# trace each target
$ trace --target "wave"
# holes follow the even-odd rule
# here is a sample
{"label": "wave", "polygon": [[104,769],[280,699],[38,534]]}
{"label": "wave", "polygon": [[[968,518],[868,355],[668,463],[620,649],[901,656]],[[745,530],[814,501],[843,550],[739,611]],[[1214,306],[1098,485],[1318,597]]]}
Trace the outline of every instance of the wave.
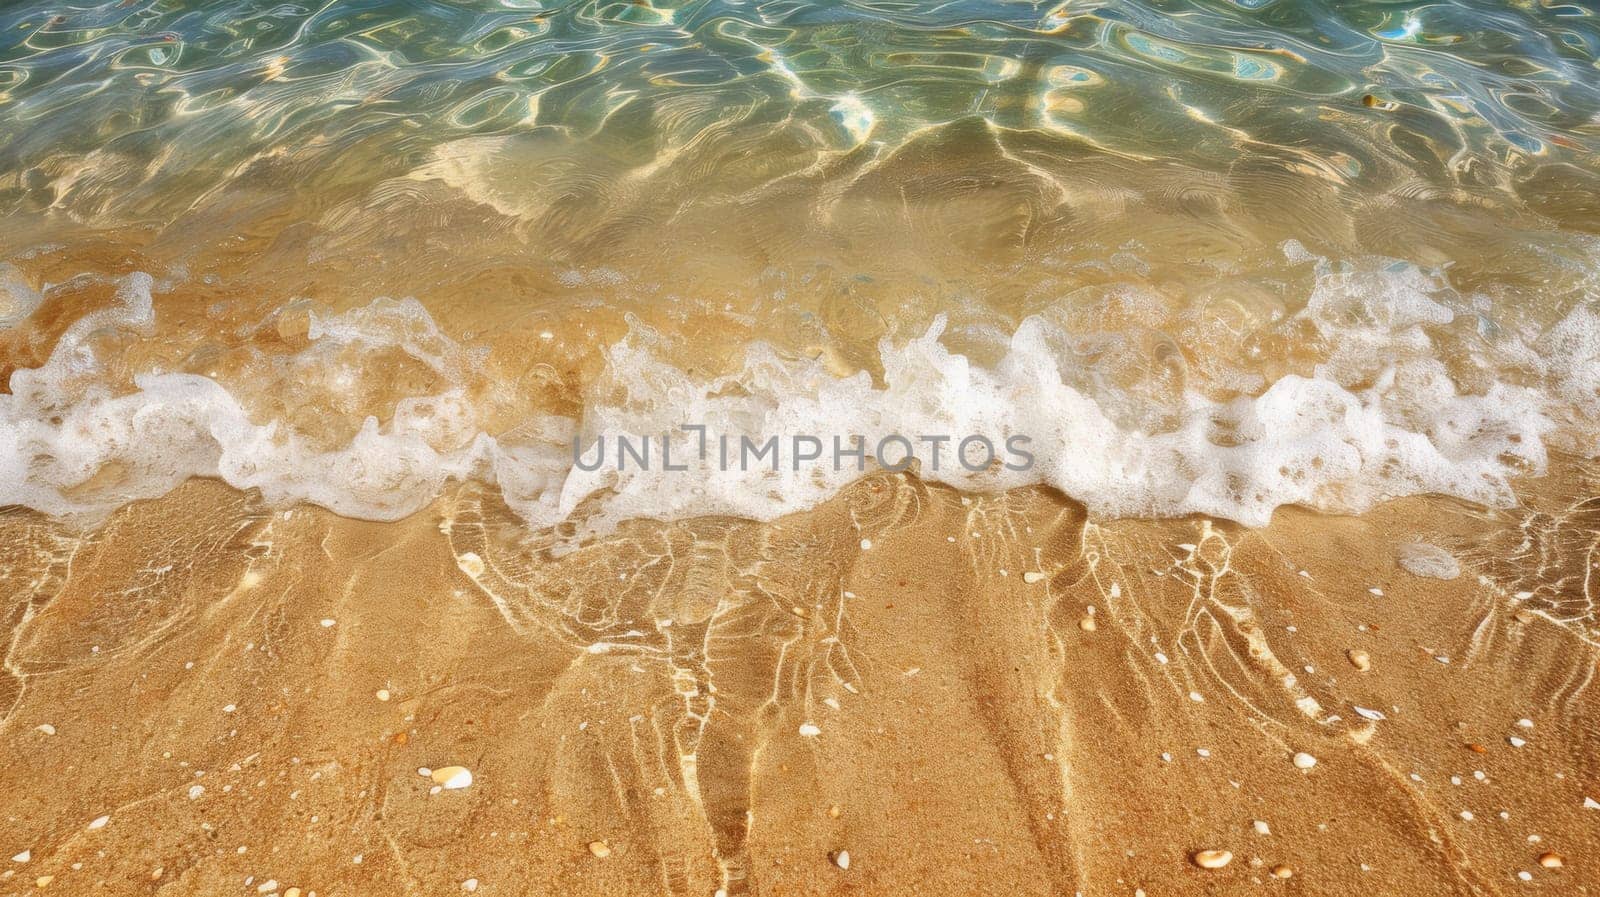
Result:
{"label": "wave", "polygon": [[[1023,319],[986,365],[947,347],[943,315],[919,338],[878,344],[883,373],[838,376],[821,361],[788,357],[767,343],[751,342],[731,374],[699,376],[662,360],[659,335],[640,325],[605,351],[605,371],[588,386],[582,415],[532,414],[517,426],[493,432],[473,379],[483,377],[481,357],[444,333],[415,300],[381,300],[339,316],[311,316],[306,346],[287,361],[292,379],[251,388],[281,391],[313,370],[343,384],[380,352],[398,352],[432,372],[444,389],[396,396],[385,414],[370,413],[348,441],[330,447],[282,418],[258,420],[254,398],[205,375],[150,370],[133,376],[131,388],[116,388],[99,334],[151,334],[157,316],[152,277],[137,273],[121,281],[115,306],[86,315],[62,334],[45,364],[14,371],[0,403],[0,505],[19,505],[55,515],[98,517],[129,501],[161,495],[191,477],[216,477],[277,505],[306,501],[352,517],[394,521],[423,509],[453,481],[490,483],[532,528],[567,523],[583,534],[605,533],[628,518],[724,515],[769,519],[814,506],[863,473],[855,461],[796,463],[793,438],[891,440],[896,458],[915,445],[919,476],[976,492],[1039,484],[1055,487],[1103,517],[1206,515],[1262,526],[1284,504],[1348,514],[1399,496],[1437,492],[1494,507],[1513,504],[1512,479],[1545,471],[1551,445],[1592,452],[1600,413],[1600,313],[1581,303],[1540,333],[1496,334],[1491,349],[1521,372],[1468,391],[1453,379],[1432,330],[1451,324],[1459,312],[1431,295],[1428,276],[1406,266],[1379,267],[1356,275],[1322,261],[1315,290],[1292,324],[1309,327],[1340,348],[1311,372],[1280,375],[1248,393],[1226,395],[1189,383],[1161,397],[1161,414],[1130,414],[1135,388],[1106,380],[1084,365],[1071,334],[1045,314]],[[700,432],[715,444],[720,437],[786,446],[778,463],[722,463],[715,453],[682,452],[667,466],[611,457],[620,443],[672,437],[674,452],[695,444]],[[929,463],[927,437],[977,435],[1005,448],[1020,438],[1033,463]]]}

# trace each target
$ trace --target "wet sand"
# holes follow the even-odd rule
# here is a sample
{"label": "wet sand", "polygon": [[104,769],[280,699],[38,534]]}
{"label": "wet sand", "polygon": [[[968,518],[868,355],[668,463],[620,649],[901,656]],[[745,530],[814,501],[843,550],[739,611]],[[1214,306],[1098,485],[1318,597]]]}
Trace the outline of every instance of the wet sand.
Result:
{"label": "wet sand", "polygon": [[[577,549],[536,538],[492,496],[468,485],[401,523],[355,522],[309,506],[270,511],[216,481],[196,480],[161,499],[132,504],[86,533],[26,510],[0,514],[7,675],[0,682],[0,894],[88,894],[756,894],[1434,894],[1593,893],[1600,888],[1600,730],[1595,677],[1600,625],[1590,598],[1600,531],[1584,471],[1568,465],[1519,511],[1489,512],[1439,498],[1402,499],[1355,518],[1284,509],[1261,531],[1205,520],[1098,522],[1046,489],[970,496],[900,475],[871,475],[818,509],[765,524],[728,519],[637,523]],[[1458,579],[1419,578],[1396,565],[1399,545],[1440,545],[1461,563]],[[1229,851],[1225,867],[1201,868],[1196,853]]]}

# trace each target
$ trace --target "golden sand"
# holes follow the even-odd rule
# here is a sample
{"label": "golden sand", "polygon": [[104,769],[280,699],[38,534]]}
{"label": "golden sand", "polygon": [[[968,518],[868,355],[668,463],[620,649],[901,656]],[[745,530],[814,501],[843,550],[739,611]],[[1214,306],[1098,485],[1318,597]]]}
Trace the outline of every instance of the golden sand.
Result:
{"label": "golden sand", "polygon": [[[215,481],[195,481],[162,499],[130,505],[87,533],[24,510],[0,514],[6,657],[0,688],[0,853],[0,893],[377,895],[1048,894],[1436,894],[1589,893],[1600,862],[1595,610],[1589,598],[1600,522],[1580,496],[1593,485],[1572,468],[1523,510],[1490,513],[1441,499],[1404,499],[1354,519],[1284,510],[1262,531],[1202,520],[1097,522],[1045,489],[970,496],[900,475],[872,475],[818,509],[765,524],[728,519],[641,523],[573,550],[538,541],[494,499],[469,485],[399,524],[352,521],[317,509],[267,510]],[[1446,549],[1463,567],[1453,581],[1414,576],[1397,565],[1397,547],[1422,541]]]}

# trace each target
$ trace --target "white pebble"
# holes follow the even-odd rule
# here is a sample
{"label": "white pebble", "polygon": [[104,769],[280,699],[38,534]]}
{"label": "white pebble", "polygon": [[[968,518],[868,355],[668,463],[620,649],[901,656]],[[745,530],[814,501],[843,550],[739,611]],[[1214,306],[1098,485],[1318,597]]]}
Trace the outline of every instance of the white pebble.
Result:
{"label": "white pebble", "polygon": [[1263,820],[1254,820],[1253,825],[1254,830],[1258,835],[1265,836],[1271,835],[1270,828],[1267,822]]}
{"label": "white pebble", "polygon": [[821,731],[819,727],[809,721],[800,725],[798,731],[801,736],[808,737],[815,737],[820,735]]}
{"label": "white pebble", "polygon": [[1035,584],[1044,580],[1047,576],[1043,573],[1038,571],[1028,571],[1023,574],[1024,583]]}
{"label": "white pebble", "polygon": [[331,618],[325,618],[320,621],[320,625],[324,628],[329,628],[335,625],[336,621]]}
{"label": "white pebble", "polygon": [[87,830],[96,830],[105,827],[109,821],[109,815],[102,815],[89,822],[87,826]]}
{"label": "white pebble", "polygon": [[872,540],[864,538],[860,542],[860,546],[862,550],[871,550],[873,546]]}
{"label": "white pebble", "polygon": [[52,736],[56,734],[56,728],[52,725],[48,723],[44,723],[37,726],[36,730],[45,735]]}
{"label": "white pebble", "polygon": [[1233,857],[1229,850],[1201,850],[1192,855],[1192,860],[1196,865],[1206,869],[1221,869],[1230,863]]}
{"label": "white pebble", "polygon": [[187,793],[188,799],[192,801],[198,799],[203,795],[205,790],[204,786],[197,784],[190,786]]}
{"label": "white pebble", "polygon": [[31,859],[31,850],[25,850],[20,853],[13,856],[11,861],[21,864],[29,862]]}
{"label": "white pebble", "polygon": [[446,790],[456,790],[466,788],[473,784],[473,775],[467,768],[459,766],[449,766],[432,770],[429,775],[433,782]]}
{"label": "white pebble", "polygon": [[1318,759],[1309,753],[1301,751],[1293,755],[1292,762],[1295,767],[1304,770],[1308,770],[1315,766]]}
{"label": "white pebble", "polygon": [[831,861],[841,870],[848,870],[850,865],[851,859],[848,851],[841,849],[830,854]]}
{"label": "white pebble", "polygon": [[469,878],[462,882],[462,888],[469,893],[473,893],[477,890],[479,882],[476,878]]}

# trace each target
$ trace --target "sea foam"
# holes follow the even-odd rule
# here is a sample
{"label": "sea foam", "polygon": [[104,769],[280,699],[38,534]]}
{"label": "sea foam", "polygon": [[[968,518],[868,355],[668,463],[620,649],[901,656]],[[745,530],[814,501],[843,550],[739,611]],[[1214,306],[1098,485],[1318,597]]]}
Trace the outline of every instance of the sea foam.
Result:
{"label": "sea foam", "polygon": [[693,458],[688,471],[609,465],[588,471],[574,465],[574,445],[677,434],[683,425],[704,426],[711,437],[864,437],[983,434],[997,444],[1024,435],[1036,462],[1028,469],[919,465],[919,476],[971,490],[998,490],[1033,484],[1052,485],[1103,517],[1203,514],[1264,526],[1276,508],[1292,504],[1335,512],[1358,512],[1388,498],[1436,492],[1496,507],[1513,503],[1512,477],[1543,472],[1550,440],[1592,447],[1600,317],[1584,305],[1519,346],[1532,375],[1465,393],[1429,349],[1428,327],[1449,324],[1455,312],[1431,298],[1412,270],[1366,278],[1323,277],[1300,315],[1344,345],[1312,374],[1282,375],[1254,394],[1216,399],[1190,387],[1167,403],[1170,413],[1141,419],[1114,411],[1119,397],[1087,386],[1058,326],[1042,315],[1023,319],[988,366],[947,348],[943,316],[914,340],[880,343],[882,375],[835,376],[822,362],[786,357],[768,344],[750,343],[733,373],[702,378],[663,361],[642,325],[607,350],[605,372],[591,385],[581,419],[546,414],[490,434],[467,386],[475,356],[441,332],[418,302],[383,300],[340,316],[314,317],[301,363],[315,365],[330,347],[361,351],[398,350],[436,373],[447,389],[398,399],[384,419],[370,415],[347,443],[329,448],[280,420],[254,420],[241,398],[205,375],[153,371],[136,376],[133,390],[110,390],[90,335],[110,329],[149,331],[158,315],[150,277],[138,273],[122,281],[116,306],[89,314],[67,330],[43,366],[13,372],[10,395],[0,395],[0,502],[60,515],[101,515],[130,500],[160,495],[191,477],[216,477],[276,504],[310,502],[353,517],[392,521],[422,509],[451,482],[475,479],[498,487],[507,504],[535,528],[572,520],[583,533],[603,533],[627,518],[723,514],[765,519],[814,506],[862,474],[851,464],[725,466]]}

